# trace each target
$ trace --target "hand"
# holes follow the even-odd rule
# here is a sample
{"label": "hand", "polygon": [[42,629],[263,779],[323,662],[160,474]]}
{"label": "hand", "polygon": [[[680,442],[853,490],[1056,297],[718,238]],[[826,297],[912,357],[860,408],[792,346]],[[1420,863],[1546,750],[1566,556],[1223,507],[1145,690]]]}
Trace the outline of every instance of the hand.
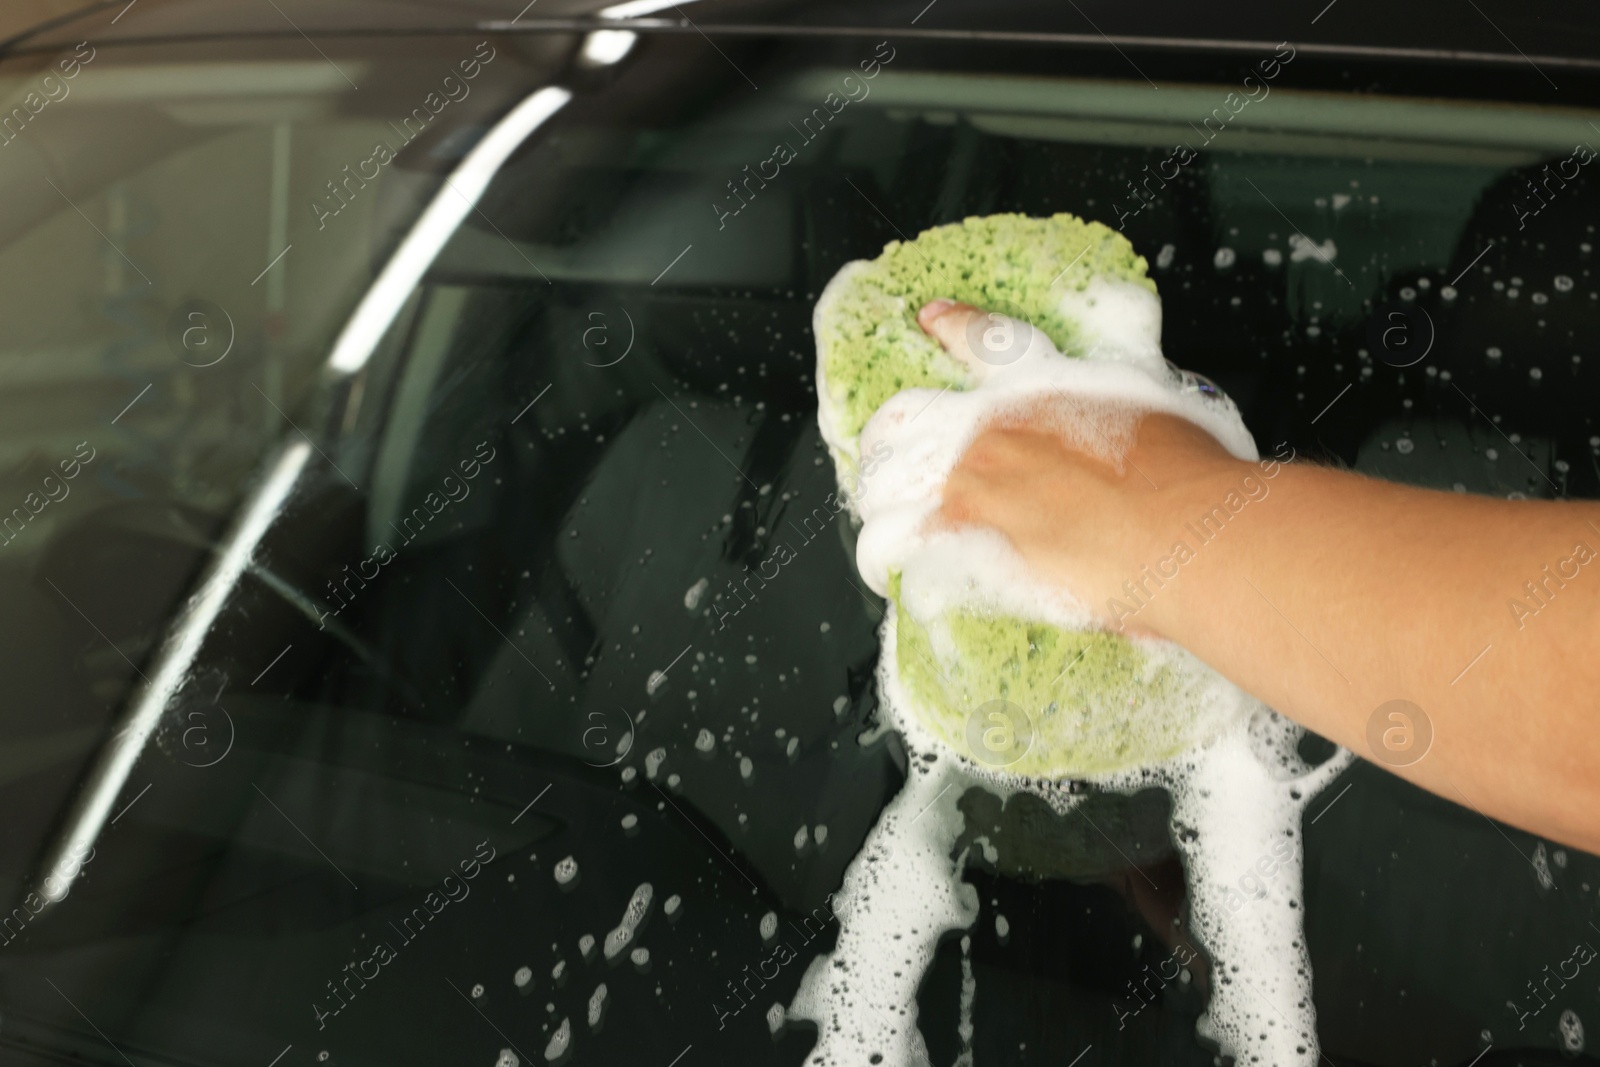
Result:
{"label": "hand", "polygon": [[[1121,584],[1168,550],[1183,516],[1203,510],[1186,506],[1217,495],[1212,486],[1236,480],[1245,462],[1234,458],[1214,437],[1185,419],[1159,412],[1135,412],[1127,432],[1111,430],[1105,404],[1057,392],[1010,410],[982,426],[946,480],[936,521],[951,526],[984,526],[999,532],[1036,573],[1061,585],[1105,623],[1111,623],[1107,600],[1124,596]],[[971,351],[972,338],[980,335],[987,314],[969,305],[934,300],[919,311],[918,324],[950,353],[970,366],[983,367],[983,361]],[[1159,614],[1151,613],[1126,628],[1145,633],[1159,626]],[[1068,442],[1072,436],[1088,439],[1093,452]]]}

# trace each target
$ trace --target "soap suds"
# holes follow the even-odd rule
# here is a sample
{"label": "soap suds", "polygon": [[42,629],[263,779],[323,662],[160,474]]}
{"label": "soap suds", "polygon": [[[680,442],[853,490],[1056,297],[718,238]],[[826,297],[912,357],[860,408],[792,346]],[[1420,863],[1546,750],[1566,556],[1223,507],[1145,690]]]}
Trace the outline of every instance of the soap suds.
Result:
{"label": "soap suds", "polygon": [[[968,387],[910,389],[890,397],[854,436],[848,432],[853,416],[829,400],[854,388],[824,378],[850,365],[828,348],[841,334],[826,321],[870,273],[868,264],[849,264],[831,281],[817,307],[819,420],[853,513],[863,521],[856,562],[869,585],[892,602],[880,628],[880,727],[899,731],[908,753],[907,783],[882,813],[833,898],[841,929],[834,953],[813,961],[787,1014],[819,1025],[809,1064],[914,1063],[927,1054],[917,1023],[916,993],[945,931],[971,928],[979,915],[976,893],[961,877],[967,853],[953,856],[965,822],[956,804],[967,787],[980,786],[1004,797],[1026,789],[1065,814],[1083,799],[1063,779],[1122,794],[1161,785],[1172,795],[1172,837],[1187,870],[1191,931],[1213,960],[1211,999],[1197,1029],[1242,1064],[1311,1067],[1318,1061],[1310,967],[1303,932],[1301,815],[1309,800],[1349,764],[1348,751],[1312,769],[1295,754],[1302,732],[1174,645],[1102,633],[1083,604],[1034,577],[1001,536],[980,530],[924,532],[946,476],[983,424],[1061,402],[1055,428],[1074,445],[1118,465],[1141,415],[1156,410],[1189,419],[1243,460],[1258,456],[1234,404],[1219,394],[1189,389],[1159,350],[1160,308],[1137,261],[1137,275],[1103,273],[1056,295],[1055,316],[1072,340],[1072,358],[1059,353],[1038,330],[1022,356],[1000,365],[928,371]],[[862,493],[856,459],[881,443],[892,451],[871,473],[871,493]],[[962,1022],[970,1027],[970,991],[964,984]]]}
{"label": "soap suds", "polygon": [[[1037,422],[1044,402],[1054,429],[1073,446],[1118,466],[1142,414],[1159,410],[1187,419],[1210,433],[1239,459],[1256,460],[1255,446],[1232,402],[1219,394],[1184,390],[1185,379],[1160,355],[1160,304],[1149,290],[1125,281],[1098,279],[1061,297],[1059,307],[1085,345],[1083,357],[1066,358],[1037,331],[1026,355],[1002,366],[973,365],[977,386],[967,391],[908,390],[892,398],[867,422],[858,439],[861,454],[882,454],[871,475],[871,490],[846,497],[864,524],[856,545],[857,564],[867,585],[895,602],[903,676],[920,716],[943,741],[969,758],[1022,775],[1083,776],[1156,763],[1215,736],[1249,707],[1244,695],[1181,648],[1165,642],[1129,638],[1097,629],[1093,612],[1057,586],[1038,581],[1000,533],[978,528],[927,530],[946,478],[982,426],[1026,412]],[[975,710],[997,699],[1018,706],[1031,743],[1014,751],[985,752],[968,736]]]}

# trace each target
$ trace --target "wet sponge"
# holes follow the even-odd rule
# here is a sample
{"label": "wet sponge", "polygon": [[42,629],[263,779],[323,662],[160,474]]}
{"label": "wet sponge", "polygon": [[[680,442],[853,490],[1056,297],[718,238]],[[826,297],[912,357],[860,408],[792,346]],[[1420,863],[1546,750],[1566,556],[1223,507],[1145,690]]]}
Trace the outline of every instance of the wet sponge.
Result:
{"label": "wet sponge", "polygon": [[[993,591],[975,587],[965,602],[921,594],[951,581],[938,567],[910,567],[888,573],[893,626],[885,628],[885,660],[894,681],[884,701],[902,722],[907,716],[958,754],[988,769],[1033,778],[1085,777],[1161,762],[1218,733],[1240,706],[1241,693],[1188,654],[1165,642],[1135,641],[1094,628],[1075,629],[997,609]],[[819,419],[849,501],[861,484],[857,468],[859,434],[878,407],[906,388],[965,391],[975,385],[966,368],[921,331],[914,316],[928,299],[952,298],[1023,320],[1048,336],[1062,355],[1090,361],[1117,358],[1100,352],[1107,290],[1135,288],[1145,307],[1155,292],[1144,261],[1123,237],[1104,226],[1060,213],[1044,220],[1009,214],[976,218],[926,231],[910,242],[891,242],[876,260],[848,263],[830,283],[817,307]],[[1157,347],[1149,385],[1177,391]],[[1102,317],[1095,324],[1081,315],[1098,301]],[[1221,400],[1240,433],[1248,438],[1230,402]]]}
{"label": "wet sponge", "polygon": [[911,242],[890,242],[877,259],[847,265],[848,284],[833,284],[815,309],[814,330],[818,345],[823,405],[833,423],[830,444],[850,453],[862,427],[883,402],[904,388],[966,386],[966,371],[919,328],[914,317],[921,306],[933,298],[948,298],[1027,321],[1044,332],[1064,355],[1081,355],[1083,345],[1078,326],[1058,310],[1064,293],[1084,290],[1095,277],[1131,282],[1156,292],[1146,274],[1147,264],[1122,235],[1103,225],[1063,213],[1044,218],[1007,214],[976,217],[925,231]]}

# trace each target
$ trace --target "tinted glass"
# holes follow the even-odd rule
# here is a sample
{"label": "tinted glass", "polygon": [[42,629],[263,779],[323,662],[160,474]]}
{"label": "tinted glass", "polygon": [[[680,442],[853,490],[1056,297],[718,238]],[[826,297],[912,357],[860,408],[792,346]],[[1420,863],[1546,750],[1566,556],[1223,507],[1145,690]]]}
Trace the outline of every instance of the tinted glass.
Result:
{"label": "tinted glass", "polygon": [[[879,602],[862,590],[815,421],[810,307],[829,276],[887,241],[974,213],[1071,211],[1125,227],[1163,293],[1167,356],[1212,378],[1238,400],[1258,441],[1406,481],[1497,495],[1595,496],[1593,200],[1583,111],[1472,101],[1472,87],[1283,58],[1264,98],[1240,104],[1243,73],[1274,54],[1152,67],[1159,94],[1114,56],[1076,60],[1069,78],[1054,54],[857,41],[783,45],[678,36],[638,39],[617,63],[563,70],[578,96],[508,162],[353,380],[318,377],[333,334],[472,133],[545,79],[528,60],[511,70],[476,120],[453,124],[388,215],[322,218],[310,196],[368,154],[374,129],[326,130],[328,165],[290,172],[289,231],[276,231],[270,189],[248,195],[183,152],[119,167],[173,203],[171,228],[95,196],[56,213],[80,267],[7,299],[34,340],[15,373],[39,374],[81,345],[98,402],[58,383],[39,392],[63,438],[23,437],[50,464],[83,438],[106,441],[51,527],[29,526],[11,547],[17,684],[34,687],[2,724],[13,739],[5,872],[20,899],[85,767],[256,469],[296,422],[321,449],[219,620],[67,900],[10,930],[0,953],[8,1006],[0,1042],[115,1062],[331,1063],[537,1062],[563,1054],[592,1063],[803,1062],[812,1038],[766,1022],[837,933],[828,898],[903,773],[903,750],[872,723]],[[1594,1007],[1577,985],[1520,1030],[1505,1004],[1583,939],[1596,863],[1429,796],[1361,763],[1310,810],[1307,919],[1324,1050],[1338,1063],[1470,1062],[1487,1044],[1555,1055],[1559,1012]],[[960,1031],[964,949],[952,938],[922,988],[923,1028],[934,1061],[1004,1062],[1212,1062],[1194,1035],[1205,979],[1173,985],[1128,1021],[1126,988],[1159,960],[1184,902],[1159,794],[1102,800],[1115,851],[1074,821],[973,789],[961,804],[998,856],[968,866],[984,909],[966,951],[976,986],[970,1039]],[[130,266],[193,274],[166,303],[201,296],[236,313],[251,346],[208,368],[178,339],[125,344],[121,327],[47,310],[131,297]],[[478,43],[453,39],[333,53],[344,73],[405,58],[417,97]],[[232,222],[253,210],[261,253],[245,264],[223,230],[185,237],[182,189]],[[274,300],[248,281],[276,252],[275,232],[327,257]],[[282,118],[212,146],[224,162],[255,150],[259,182]],[[158,57],[192,98],[217,93],[187,50]],[[14,277],[50,261],[33,230],[7,247]],[[163,364],[164,393],[122,373],[126,351]],[[605,941],[648,896],[645,925],[608,960]],[[1326,95],[1354,77],[1382,93]],[[354,106],[330,76],[331,115]],[[1132,887],[1141,871],[1167,888],[1153,897]],[[545,37],[494,41],[533,55]],[[44,470],[20,466],[19,501]],[[412,100],[397,90],[366,122]],[[123,115],[129,135],[157,118]]]}

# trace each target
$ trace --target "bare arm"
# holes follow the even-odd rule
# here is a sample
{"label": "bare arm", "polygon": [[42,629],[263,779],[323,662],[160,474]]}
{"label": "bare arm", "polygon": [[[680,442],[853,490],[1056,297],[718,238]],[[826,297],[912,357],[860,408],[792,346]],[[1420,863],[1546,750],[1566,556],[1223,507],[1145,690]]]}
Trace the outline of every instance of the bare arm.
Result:
{"label": "bare arm", "polygon": [[[1118,469],[1066,446],[1055,434],[1023,424],[989,429],[974,442],[945,486],[942,513],[946,521],[990,525],[1006,535],[1025,559],[1099,612],[1107,626],[1171,639],[1280,712],[1431,791],[1525,829],[1596,852],[1600,843],[1600,504],[1515,501],[1419,489],[1303,464],[1241,462],[1183,420],[1151,414]],[[925,312],[923,326],[949,346],[961,343],[970,309],[959,307]]]}

